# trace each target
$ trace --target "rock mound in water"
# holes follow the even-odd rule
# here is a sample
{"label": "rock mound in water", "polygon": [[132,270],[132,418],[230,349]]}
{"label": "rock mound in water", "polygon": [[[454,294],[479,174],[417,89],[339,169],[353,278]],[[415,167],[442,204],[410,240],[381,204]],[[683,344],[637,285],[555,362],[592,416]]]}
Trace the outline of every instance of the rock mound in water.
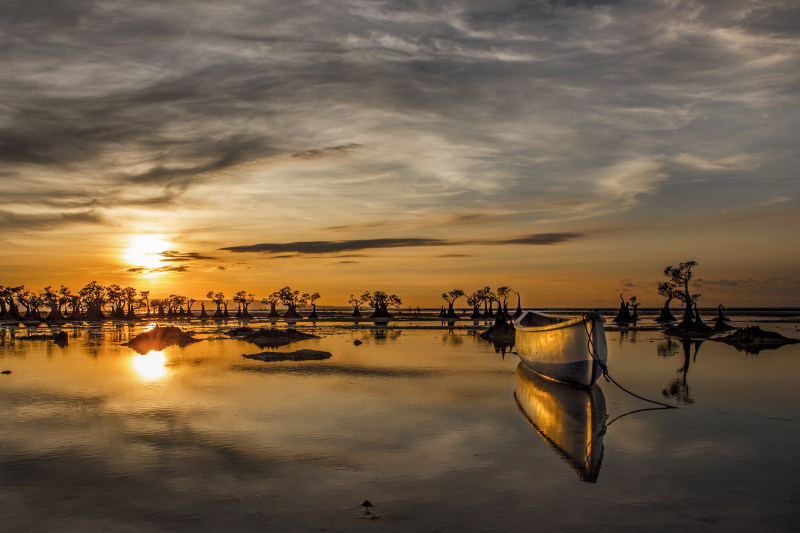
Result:
{"label": "rock mound in water", "polygon": [[61,331],[54,335],[53,339],[55,344],[64,347],[68,345],[68,335],[66,331]]}
{"label": "rock mound in water", "polygon": [[303,349],[292,352],[285,353],[277,352],[265,352],[254,354],[242,354],[245,358],[258,360],[266,362],[292,361],[326,360],[332,356],[329,352],[307,349]]}
{"label": "rock mound in water", "polygon": [[262,328],[258,330],[246,327],[229,330],[226,335],[234,339],[241,340],[255,344],[260,348],[284,346],[293,342],[315,338],[319,338],[318,336],[302,332],[292,329],[283,330]]}
{"label": "rock mound in water", "polygon": [[739,329],[732,334],[715,340],[729,344],[748,353],[756,354],[763,349],[773,349],[788,344],[792,344],[800,342],[800,340],[786,337],[776,332],[766,331],[757,326],[752,326]]}
{"label": "rock mound in water", "polygon": [[684,322],[666,329],[665,334],[686,338],[708,338],[716,333],[714,329],[701,322],[695,321],[690,322]]}
{"label": "rock mound in water", "polygon": [[125,344],[140,353],[145,354],[153,350],[158,351],[172,345],[184,346],[194,342],[199,342],[189,332],[185,332],[177,327],[169,326],[165,327],[157,326],[152,329],[138,335]]}
{"label": "rock mound in water", "polygon": [[20,336],[14,337],[18,340],[47,341],[53,340],[55,344],[63,347],[68,344],[68,334],[64,330],[52,335],[37,334],[26,336]]}
{"label": "rock mound in water", "polygon": [[516,332],[514,325],[502,317],[500,315],[491,327],[484,332],[480,334],[480,337],[496,345],[512,346],[515,344]]}

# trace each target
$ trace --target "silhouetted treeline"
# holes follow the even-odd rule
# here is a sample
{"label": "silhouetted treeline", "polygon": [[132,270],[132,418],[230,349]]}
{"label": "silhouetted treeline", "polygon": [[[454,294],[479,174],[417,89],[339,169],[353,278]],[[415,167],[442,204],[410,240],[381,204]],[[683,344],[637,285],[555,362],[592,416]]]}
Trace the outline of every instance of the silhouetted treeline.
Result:
{"label": "silhouetted treeline", "polygon": [[[63,285],[56,289],[50,286],[38,291],[29,290],[24,285],[12,286],[0,285],[0,320],[52,322],[149,319],[154,318],[177,318],[226,319],[232,317],[228,307],[229,301],[223,292],[210,290],[205,297],[216,307],[211,311],[205,309],[205,302],[201,302],[201,310],[197,315],[192,308],[196,300],[183,295],[171,294],[164,298],[151,298],[149,291],[139,291],[133,287],[121,287],[116,284],[102,285],[93,280],[76,292]],[[270,305],[268,318],[302,319],[300,309],[310,306],[309,320],[318,318],[315,302],[321,298],[320,292],[302,293],[287,286],[272,293],[259,301]],[[365,292],[358,298],[351,296],[350,302],[354,307],[354,316],[360,316],[360,307],[367,304],[374,309],[372,318],[391,318],[390,309],[401,305],[402,301],[397,295],[378,290]],[[231,300],[238,305],[234,318],[245,319],[253,318],[249,308],[256,296],[243,290],[237,292]],[[286,309],[282,316],[277,311],[277,304],[282,304]]]}

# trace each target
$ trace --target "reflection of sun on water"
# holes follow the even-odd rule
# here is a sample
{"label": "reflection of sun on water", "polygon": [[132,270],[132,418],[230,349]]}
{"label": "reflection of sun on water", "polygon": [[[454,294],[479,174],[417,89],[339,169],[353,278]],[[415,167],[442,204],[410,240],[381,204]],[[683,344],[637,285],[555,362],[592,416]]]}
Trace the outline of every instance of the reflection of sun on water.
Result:
{"label": "reflection of sun on water", "polygon": [[167,357],[162,351],[151,351],[146,354],[134,355],[131,361],[132,366],[141,379],[148,381],[154,381],[164,378],[167,374],[167,367],[166,369]]}
{"label": "reflection of sun on water", "polygon": [[171,244],[163,239],[161,235],[152,235],[142,234],[133,236],[127,249],[125,250],[124,257],[129,264],[150,269],[163,266],[161,253],[171,249]]}

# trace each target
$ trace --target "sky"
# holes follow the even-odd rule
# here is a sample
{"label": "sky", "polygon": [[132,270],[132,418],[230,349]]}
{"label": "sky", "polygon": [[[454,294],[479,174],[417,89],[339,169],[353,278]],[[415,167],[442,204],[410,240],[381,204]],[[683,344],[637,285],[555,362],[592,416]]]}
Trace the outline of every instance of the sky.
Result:
{"label": "sky", "polygon": [[565,0],[505,1],[228,0],[224,1],[0,0],[0,284],[39,288],[64,284],[76,290],[92,280],[149,290],[153,298],[175,293],[201,299],[209,291],[252,291],[258,300],[283,286],[321,294],[319,305],[346,305],[348,295],[376,289],[399,295],[407,306],[439,306],[443,290],[512,286],[529,307],[602,307],[634,295],[648,308],[663,304],[655,289],[667,265],[696,260],[694,287],[702,306],[798,306],[800,302],[800,178],[800,3],[795,1]]}

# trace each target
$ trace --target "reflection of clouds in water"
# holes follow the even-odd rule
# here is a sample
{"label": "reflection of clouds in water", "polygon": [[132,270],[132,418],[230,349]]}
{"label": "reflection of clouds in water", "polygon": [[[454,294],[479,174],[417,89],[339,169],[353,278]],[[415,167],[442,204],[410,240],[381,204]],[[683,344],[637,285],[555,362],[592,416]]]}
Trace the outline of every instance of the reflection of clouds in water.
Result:
{"label": "reflection of clouds in water", "polygon": [[146,354],[138,354],[133,356],[131,360],[131,365],[140,378],[145,381],[155,381],[164,378],[167,374],[167,367],[166,369],[167,358],[163,351],[151,351]]}

